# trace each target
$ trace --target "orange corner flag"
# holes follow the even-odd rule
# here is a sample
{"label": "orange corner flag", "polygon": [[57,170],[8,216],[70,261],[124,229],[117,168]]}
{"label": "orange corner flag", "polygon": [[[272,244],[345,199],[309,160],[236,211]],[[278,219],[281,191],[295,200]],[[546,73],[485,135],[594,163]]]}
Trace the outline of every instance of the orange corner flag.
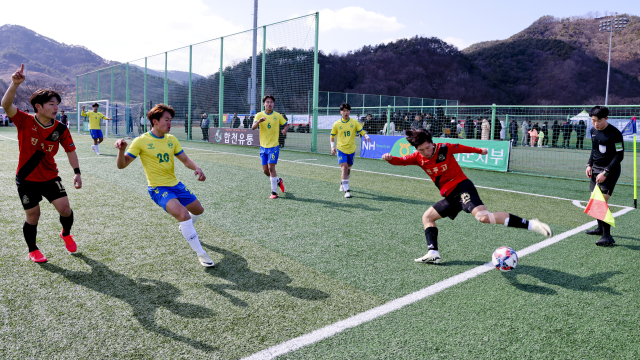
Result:
{"label": "orange corner flag", "polygon": [[589,215],[595,218],[605,222],[615,227],[615,220],[611,213],[609,208],[599,187],[600,186],[595,186],[594,190],[584,212]]}

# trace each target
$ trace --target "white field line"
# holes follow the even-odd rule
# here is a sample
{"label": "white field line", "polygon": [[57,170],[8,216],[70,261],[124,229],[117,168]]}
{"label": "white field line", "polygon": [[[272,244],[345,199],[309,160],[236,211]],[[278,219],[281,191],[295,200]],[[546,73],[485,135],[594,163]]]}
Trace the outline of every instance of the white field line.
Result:
{"label": "white field line", "polygon": [[16,141],[16,142],[19,140],[12,138],[1,135],[0,136],[0,137],[5,138],[9,140]]}
{"label": "white field line", "polygon": [[[260,360],[271,359],[323,340],[349,329],[373,320],[442,291],[446,289],[494,269],[492,263],[486,263],[420,290],[377,307],[343,320],[269,348],[244,358],[242,360]],[[581,226],[557,235],[538,243],[517,251],[519,258],[535,252],[597,225],[597,221],[592,221]],[[634,209],[626,208],[613,214],[614,217],[620,216]]]}
{"label": "white field line", "polygon": [[[504,189],[475,185],[476,188],[481,188],[490,190],[514,193],[532,196],[561,200],[570,201],[574,203],[577,202],[586,202],[581,200],[577,200],[545,195]],[[351,171],[356,171],[375,174],[420,180],[427,181],[431,181],[431,179],[394,174],[378,172],[356,169],[352,168]],[[204,151],[207,151],[212,154],[231,155],[259,158],[259,156],[217,151],[183,147],[183,149],[192,149]],[[310,165],[313,166],[327,167],[337,169],[341,169],[340,167],[320,164],[307,163],[298,161],[279,159],[279,161]],[[628,206],[609,204],[609,206],[613,206],[623,208],[633,208]]]}

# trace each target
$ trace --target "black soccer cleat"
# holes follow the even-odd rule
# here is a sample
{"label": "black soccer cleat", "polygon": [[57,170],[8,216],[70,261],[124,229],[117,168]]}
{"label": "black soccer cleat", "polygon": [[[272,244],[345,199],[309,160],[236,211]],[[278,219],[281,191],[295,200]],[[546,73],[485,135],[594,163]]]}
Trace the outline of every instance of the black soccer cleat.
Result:
{"label": "black soccer cleat", "polygon": [[603,235],[603,231],[602,228],[597,228],[595,229],[587,230],[586,229],[585,234],[590,235]]}
{"label": "black soccer cleat", "polygon": [[599,246],[607,247],[612,246],[615,244],[615,240],[610,236],[603,236],[601,239],[596,242],[596,245]]}

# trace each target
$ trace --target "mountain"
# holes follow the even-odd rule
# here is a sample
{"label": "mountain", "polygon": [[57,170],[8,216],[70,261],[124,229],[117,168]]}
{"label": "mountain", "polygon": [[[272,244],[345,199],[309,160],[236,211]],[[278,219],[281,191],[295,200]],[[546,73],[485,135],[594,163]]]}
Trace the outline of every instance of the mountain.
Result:
{"label": "mountain", "polygon": [[[604,61],[608,61],[609,47],[609,32],[599,32],[599,22],[605,18],[598,17],[598,13],[590,13],[584,16],[568,18],[556,18],[552,16],[543,16],[525,29],[507,39],[483,42],[475,44],[463,50],[465,54],[469,55],[479,50],[499,44],[526,39],[545,39],[560,40]],[[611,53],[611,66],[640,80],[640,17],[624,14],[619,16],[628,18],[629,22],[626,29],[618,32],[614,32]]]}

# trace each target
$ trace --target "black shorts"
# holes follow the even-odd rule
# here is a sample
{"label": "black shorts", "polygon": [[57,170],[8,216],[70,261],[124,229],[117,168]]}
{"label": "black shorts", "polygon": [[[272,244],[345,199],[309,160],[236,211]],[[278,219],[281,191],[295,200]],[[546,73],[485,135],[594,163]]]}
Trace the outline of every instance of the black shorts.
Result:
{"label": "black shorts", "polygon": [[61,178],[57,177],[51,180],[42,182],[36,182],[23,180],[19,180],[16,176],[16,183],[20,200],[25,211],[26,210],[36,207],[42,199],[44,197],[50,202],[63,197],[68,196],[65,189],[61,182]]}
{"label": "black shorts", "polygon": [[447,217],[453,220],[457,216],[460,211],[464,211],[467,213],[471,213],[474,208],[483,204],[473,183],[468,178],[457,185],[451,193],[451,194],[433,205],[434,208],[442,218]]}
{"label": "black shorts", "polygon": [[[603,194],[612,195],[613,191],[621,173],[621,168],[616,168],[618,169],[611,170],[603,183],[598,184]],[[596,176],[605,170],[601,168],[592,167],[592,173],[590,185],[590,191],[593,192],[596,184]]]}

